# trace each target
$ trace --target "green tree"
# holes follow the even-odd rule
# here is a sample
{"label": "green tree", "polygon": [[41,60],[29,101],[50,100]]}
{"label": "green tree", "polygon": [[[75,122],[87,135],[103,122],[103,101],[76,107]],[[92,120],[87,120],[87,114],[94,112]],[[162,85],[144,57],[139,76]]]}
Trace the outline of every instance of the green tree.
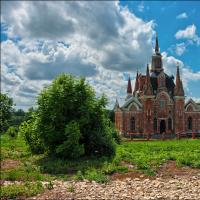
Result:
{"label": "green tree", "polygon": [[[35,129],[37,131],[39,139],[43,141],[46,151],[60,155],[61,152],[66,152],[70,145],[72,152],[80,151],[82,155],[82,147],[84,147],[84,151],[86,155],[98,154],[99,155],[113,155],[115,152],[115,143],[112,137],[112,128],[105,108],[107,101],[105,97],[97,98],[93,89],[86,82],[84,78],[76,78],[67,74],[62,74],[55,79],[50,86],[45,88],[38,97],[38,106],[35,119],[37,121]],[[73,156],[66,153],[65,157],[74,157]],[[74,148],[78,148],[78,150],[72,148],[74,146],[69,144],[76,144]],[[76,125],[72,124],[72,120]],[[66,143],[68,147],[65,147]],[[63,157],[63,153],[61,153]]]}
{"label": "green tree", "polygon": [[65,132],[64,137],[65,135],[65,139],[63,143],[64,144],[59,145],[56,149],[56,153],[63,157],[73,158],[77,158],[84,154],[84,144],[80,145],[79,141],[81,136],[79,126],[76,121],[71,121],[66,125]]}
{"label": "green tree", "polygon": [[5,94],[0,93],[0,132],[4,132],[8,129],[9,125],[9,120],[11,119],[11,115],[13,110],[13,102],[12,98],[10,98]]}

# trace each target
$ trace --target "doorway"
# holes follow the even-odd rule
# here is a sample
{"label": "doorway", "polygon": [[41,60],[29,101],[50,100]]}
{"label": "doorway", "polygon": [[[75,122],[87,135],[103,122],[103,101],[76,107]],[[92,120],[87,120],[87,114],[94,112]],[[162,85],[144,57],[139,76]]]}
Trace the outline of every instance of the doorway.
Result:
{"label": "doorway", "polygon": [[161,120],[160,123],[160,132],[161,134],[166,131],[166,124],[165,120]]}

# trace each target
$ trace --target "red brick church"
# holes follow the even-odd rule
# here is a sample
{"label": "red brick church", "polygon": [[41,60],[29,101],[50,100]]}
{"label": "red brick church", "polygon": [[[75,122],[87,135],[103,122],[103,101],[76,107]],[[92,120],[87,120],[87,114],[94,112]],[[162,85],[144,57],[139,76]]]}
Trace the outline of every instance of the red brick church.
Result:
{"label": "red brick church", "polygon": [[131,79],[128,80],[127,95],[124,103],[121,107],[117,100],[114,108],[115,114],[115,126],[123,135],[130,134],[149,136],[165,133],[165,135],[170,134],[176,134],[190,131],[190,132],[194,131],[198,132],[200,129],[200,104],[195,102],[191,99],[185,102],[185,98],[183,86],[179,71],[179,67],[177,65],[176,79],[174,83],[174,77],[168,75],[164,72],[162,60],[162,55],[160,54],[158,42],[158,37],[156,37],[155,53],[152,55],[151,70],[147,64],[146,75],[142,75],[141,73],[137,73],[134,87],[132,90]]}

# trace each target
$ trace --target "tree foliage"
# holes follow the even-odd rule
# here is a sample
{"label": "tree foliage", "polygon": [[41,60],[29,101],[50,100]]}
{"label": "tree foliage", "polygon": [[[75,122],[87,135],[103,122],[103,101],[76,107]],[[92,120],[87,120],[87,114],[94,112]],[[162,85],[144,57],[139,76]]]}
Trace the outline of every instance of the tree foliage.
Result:
{"label": "tree foliage", "polygon": [[79,143],[81,135],[80,132],[79,126],[76,121],[71,121],[66,125],[65,132],[64,136],[66,137],[63,143],[56,148],[56,153],[63,157],[73,158],[77,158],[84,154],[84,145]]}
{"label": "tree foliage", "polygon": [[32,152],[37,154],[44,153],[44,145],[40,137],[39,138],[39,133],[37,127],[38,120],[36,116],[34,119],[30,119],[26,121],[22,122],[22,123],[19,128],[19,134],[23,136],[24,137],[26,142],[29,144],[29,147]]}
{"label": "tree foliage", "polygon": [[76,78],[70,75],[62,74],[54,80],[50,86],[45,88],[38,97],[38,107],[34,119],[36,123],[30,124],[31,126],[35,125],[34,130],[37,132],[39,140],[44,144],[45,150],[62,156],[71,158],[77,157],[83,154],[88,155],[98,154],[99,155],[112,155],[115,151],[115,144],[112,135],[113,128],[112,127],[105,108],[107,101],[104,96],[97,98],[93,89],[86,82],[84,78]]}
{"label": "tree foliage", "polygon": [[13,102],[12,98],[9,97],[5,94],[0,93],[0,132],[4,132],[8,129],[9,125],[9,121],[11,117],[11,114],[13,110],[12,105],[13,107]]}

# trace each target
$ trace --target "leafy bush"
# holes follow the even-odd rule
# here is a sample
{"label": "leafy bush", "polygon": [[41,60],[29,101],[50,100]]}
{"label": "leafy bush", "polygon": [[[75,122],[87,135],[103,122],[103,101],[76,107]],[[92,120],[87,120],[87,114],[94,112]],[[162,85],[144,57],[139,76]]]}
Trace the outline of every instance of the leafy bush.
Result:
{"label": "leafy bush", "polygon": [[13,107],[13,102],[12,98],[10,98],[5,94],[0,93],[0,109],[1,107],[0,112],[0,133],[4,132],[8,129],[9,125],[9,121],[11,117],[11,114],[13,110],[12,105]]}
{"label": "leafy bush", "polygon": [[14,126],[10,126],[6,132],[9,136],[9,137],[13,139],[17,138],[18,132],[18,127]]}
{"label": "leafy bush", "polygon": [[86,83],[84,78],[79,79],[67,74],[62,74],[54,80],[52,84],[44,89],[38,97],[38,108],[35,112],[33,118],[22,126],[22,132],[24,132],[26,140],[30,146],[31,152],[37,152],[45,147],[45,151],[67,158],[76,158],[84,154],[87,155],[105,155],[110,156],[115,154],[115,143],[112,134],[113,129],[110,125],[110,121],[105,108],[107,101],[105,97],[97,98],[92,88]]}
{"label": "leafy bush", "polygon": [[81,136],[79,126],[75,121],[73,121],[68,123],[65,129],[65,135],[66,139],[62,144],[57,147],[56,152],[57,154],[62,156],[63,157],[73,158],[77,158],[84,154],[84,144],[80,145],[79,142]]}
{"label": "leafy bush", "polygon": [[37,117],[36,120],[30,120],[23,122],[19,128],[19,134],[22,135],[29,146],[29,147],[32,152],[37,154],[45,152],[44,151],[44,145],[39,136],[36,123],[37,123]]}

